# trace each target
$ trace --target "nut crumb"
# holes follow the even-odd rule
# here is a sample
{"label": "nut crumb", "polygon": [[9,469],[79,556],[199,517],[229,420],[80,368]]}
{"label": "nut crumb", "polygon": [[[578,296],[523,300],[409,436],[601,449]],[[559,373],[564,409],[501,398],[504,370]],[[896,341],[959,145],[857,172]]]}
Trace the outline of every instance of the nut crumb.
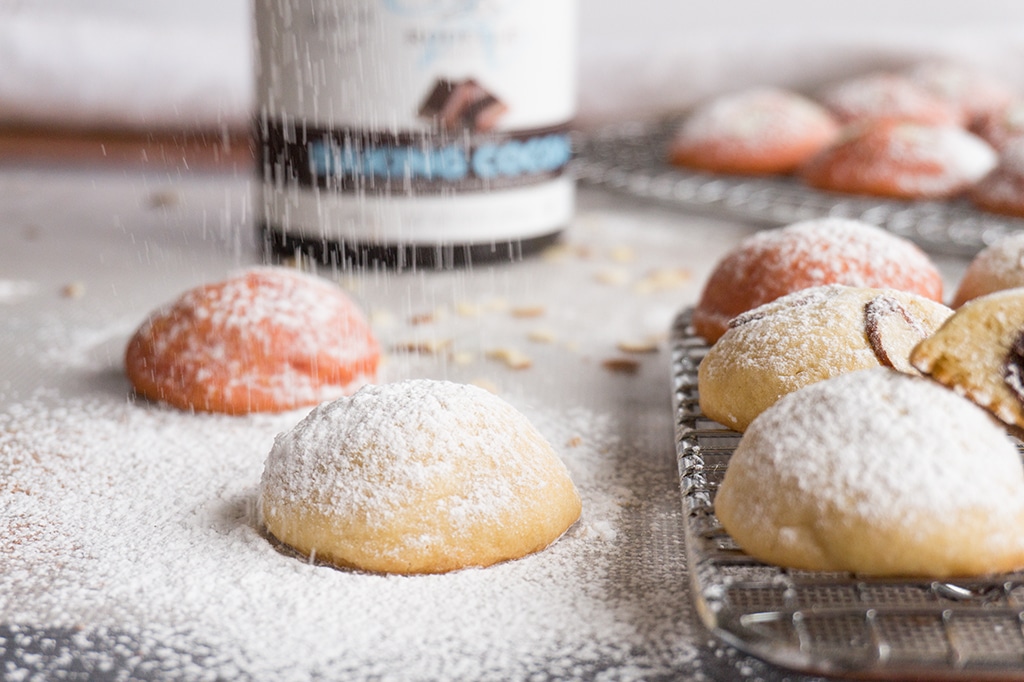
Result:
{"label": "nut crumb", "polygon": [[660,348],[659,339],[655,337],[650,337],[643,339],[636,339],[620,340],[617,344],[617,349],[625,353],[639,354],[654,353],[658,352]]}
{"label": "nut crumb", "polygon": [[404,352],[426,354],[439,354],[447,350],[452,344],[452,339],[425,339],[421,340],[417,340],[401,342],[392,347],[395,352]]}
{"label": "nut crumb", "polygon": [[527,336],[529,340],[538,343],[543,343],[547,344],[554,343],[557,339],[556,333],[548,329],[534,329],[529,332]]}
{"label": "nut crumb", "polygon": [[476,361],[476,356],[472,353],[468,351],[459,351],[453,353],[451,358],[453,363],[457,365],[464,366],[472,364]]}
{"label": "nut crumb", "polygon": [[61,291],[61,295],[66,298],[77,299],[84,296],[86,288],[84,282],[79,281],[75,281],[64,286]]}
{"label": "nut crumb", "polygon": [[565,244],[556,244],[545,249],[541,254],[541,259],[548,262],[562,261],[568,258],[571,254],[571,250],[569,246]]}
{"label": "nut crumb", "polygon": [[502,362],[511,369],[526,369],[532,366],[532,359],[528,356],[515,348],[498,348],[487,351],[487,357]]}
{"label": "nut crumb", "polygon": [[660,291],[678,288],[691,280],[693,274],[688,270],[683,269],[661,268],[649,273],[643,278],[634,284],[633,291],[639,294],[650,294]]}
{"label": "nut crumb", "polygon": [[635,360],[628,358],[609,358],[601,362],[603,368],[615,373],[630,374],[636,374],[640,368],[640,363]]}
{"label": "nut crumb", "polygon": [[634,248],[627,246],[615,246],[610,252],[610,257],[613,261],[621,263],[629,263],[636,260],[636,254]]}
{"label": "nut crumb", "polygon": [[149,197],[147,203],[148,207],[154,209],[171,207],[177,204],[179,200],[178,194],[171,190],[154,191]]}
{"label": "nut crumb", "polygon": [[601,284],[620,286],[626,283],[629,279],[629,273],[620,268],[609,268],[600,271],[595,274],[594,279]]}
{"label": "nut crumb", "polygon": [[508,309],[509,305],[506,299],[499,297],[494,297],[487,300],[483,303],[483,309],[488,312],[503,312]]}
{"label": "nut crumb", "polygon": [[390,310],[384,309],[372,309],[369,314],[369,318],[370,322],[373,327],[393,327],[396,323],[396,316]]}
{"label": "nut crumb", "polygon": [[541,305],[535,305],[531,306],[520,306],[512,308],[510,312],[513,317],[520,318],[531,318],[540,317],[544,315],[546,311],[545,307]]}
{"label": "nut crumb", "polygon": [[494,394],[499,394],[500,390],[496,383],[486,378],[478,378],[469,382],[470,384],[488,391]]}
{"label": "nut crumb", "polygon": [[566,447],[574,448],[579,446],[583,444],[583,439],[579,436],[574,436],[566,443]]}
{"label": "nut crumb", "polygon": [[431,324],[443,320],[447,317],[447,312],[443,307],[430,312],[414,314],[409,317],[409,324],[414,325]]}

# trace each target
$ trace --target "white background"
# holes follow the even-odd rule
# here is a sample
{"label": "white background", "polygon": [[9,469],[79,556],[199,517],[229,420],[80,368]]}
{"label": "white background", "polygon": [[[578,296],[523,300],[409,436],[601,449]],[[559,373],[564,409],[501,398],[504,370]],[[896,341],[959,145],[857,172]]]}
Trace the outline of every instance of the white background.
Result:
{"label": "white background", "polygon": [[[855,3],[826,0],[731,0],[712,2],[653,0],[580,0],[580,121],[586,123],[650,115],[684,107],[707,95],[755,83],[771,83],[811,90],[829,80],[872,68],[899,66],[920,58],[947,55],[978,64],[1024,87],[1024,3],[1019,0],[861,0]],[[252,100],[250,0],[0,0],[0,124],[159,128],[245,126]]]}

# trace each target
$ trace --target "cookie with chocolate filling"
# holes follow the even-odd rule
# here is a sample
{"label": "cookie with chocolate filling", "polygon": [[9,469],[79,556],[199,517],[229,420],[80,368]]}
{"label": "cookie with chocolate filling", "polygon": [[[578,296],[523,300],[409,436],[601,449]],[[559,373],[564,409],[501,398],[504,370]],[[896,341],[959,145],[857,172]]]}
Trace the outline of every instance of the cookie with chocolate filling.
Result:
{"label": "cookie with chocolate filling", "polygon": [[919,342],[937,329],[952,311],[942,304],[921,296],[893,289],[826,285],[798,291],[753,309],[735,318],[727,331],[709,351],[698,367],[700,406],[706,416],[736,431],[744,431],[753,419],[785,395],[810,384],[856,370],[882,366],[917,375],[909,360],[910,352]]}
{"label": "cookie with chocolate filling", "polygon": [[1024,432],[1024,288],[1013,288],[979,297],[965,303],[931,336],[914,348],[910,357],[911,364],[924,374],[965,396],[986,409],[1019,434]]}

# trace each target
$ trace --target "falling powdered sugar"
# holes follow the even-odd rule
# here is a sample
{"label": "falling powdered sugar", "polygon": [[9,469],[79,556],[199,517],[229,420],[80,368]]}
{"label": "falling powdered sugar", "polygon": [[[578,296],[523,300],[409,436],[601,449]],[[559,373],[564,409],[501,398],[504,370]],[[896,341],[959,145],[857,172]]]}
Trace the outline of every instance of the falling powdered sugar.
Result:
{"label": "falling powdered sugar", "polygon": [[302,413],[237,417],[186,413],[108,395],[75,400],[43,395],[13,407],[0,417],[0,491],[6,506],[0,518],[0,645],[6,680],[78,666],[167,679],[460,678],[592,677],[598,671],[618,668],[624,677],[641,677],[692,661],[696,654],[683,633],[635,622],[636,598],[668,605],[686,603],[674,586],[645,585],[649,592],[616,592],[616,549],[632,536],[616,532],[624,507],[637,503],[630,492],[647,473],[639,462],[625,473],[612,455],[622,449],[601,417],[580,408],[562,416],[523,409],[563,458],[584,500],[583,518],[563,538],[541,553],[490,567],[429,576],[403,577],[345,571],[306,562],[276,548],[263,533],[256,516],[257,488],[264,461],[276,435],[294,426]]}

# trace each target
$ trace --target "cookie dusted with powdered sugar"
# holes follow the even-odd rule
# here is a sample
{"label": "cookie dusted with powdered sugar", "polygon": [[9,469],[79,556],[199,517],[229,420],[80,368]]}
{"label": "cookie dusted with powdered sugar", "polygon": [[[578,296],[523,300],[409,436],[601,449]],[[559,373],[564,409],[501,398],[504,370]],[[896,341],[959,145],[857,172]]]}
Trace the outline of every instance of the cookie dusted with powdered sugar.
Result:
{"label": "cookie dusted with powdered sugar", "polygon": [[977,183],[971,190],[969,196],[971,201],[980,209],[991,212],[1018,217],[1024,217],[1024,137],[1018,137],[1006,143],[1000,154],[996,168]]}
{"label": "cookie dusted with powdered sugar", "polygon": [[519,411],[497,396],[474,386],[442,381],[412,380],[366,387],[351,396],[320,405],[290,431],[278,436],[266,461],[260,487],[261,518],[270,534],[303,555],[342,567],[388,573],[440,573],[472,566],[486,566],[539,551],[557,540],[580,516],[581,500],[565,466],[549,444]]}
{"label": "cookie dusted with powdered sugar", "polygon": [[816,103],[796,93],[778,88],[762,87],[724,95],[710,100],[696,107],[674,133],[669,145],[669,160],[675,165],[715,172],[754,175],[789,173],[836,139],[839,131],[838,124],[826,110]]}
{"label": "cookie dusted with powdered sugar", "polygon": [[800,171],[801,178],[810,186],[827,191],[911,200],[951,198],[964,192],[989,172],[997,163],[997,153],[985,141],[961,128],[950,125],[927,125],[897,121],[879,121],[850,128],[841,140],[810,160]]}
{"label": "cookie dusted with powdered sugar", "polygon": [[994,292],[1024,286],[1024,232],[1016,232],[1005,236],[978,252],[970,262],[959,283],[951,304],[953,308],[958,308],[968,301]]}
{"label": "cookie dusted with powdered sugar", "polygon": [[714,343],[727,329],[731,319],[744,312],[792,292],[814,286],[832,284],[905,290],[938,301],[942,301],[943,281],[937,268],[923,251],[908,240],[863,222],[840,218],[826,218],[799,222],[782,228],[761,231],[743,240],[717,263],[705,284],[693,314],[693,322],[696,332],[710,343]]}
{"label": "cookie dusted with powdered sugar", "polygon": [[1024,470],[1017,449],[999,426],[982,409],[934,382],[876,367],[817,383],[786,396],[752,423],[735,450],[714,501],[717,518],[744,551],[765,562],[802,570],[844,571],[873,576],[905,576],[942,579],[1007,572],[1024,567]]}
{"label": "cookie dusted with powdered sugar", "polygon": [[223,281],[194,288],[169,305],[154,312],[133,335],[126,348],[125,365],[128,377],[138,395],[188,410],[234,414],[286,411],[350,393],[375,377],[380,357],[378,343],[360,308],[339,287],[321,278],[286,268],[265,267],[248,270]]}
{"label": "cookie dusted with powdered sugar", "polygon": [[880,366],[891,367],[904,372],[917,373],[909,364],[910,351],[938,327],[953,312],[943,304],[909,293],[888,289],[826,285],[801,290],[744,313],[733,320],[728,331],[711,348],[698,367],[699,405],[706,416],[736,431],[744,431],[753,419],[785,395],[813,383],[856,370]]}
{"label": "cookie dusted with powdered sugar", "polygon": [[880,72],[860,75],[830,85],[822,90],[818,100],[844,125],[878,121],[893,121],[912,122],[930,125],[960,125],[964,123],[964,116],[960,107],[933,93],[907,76],[897,73]]}

